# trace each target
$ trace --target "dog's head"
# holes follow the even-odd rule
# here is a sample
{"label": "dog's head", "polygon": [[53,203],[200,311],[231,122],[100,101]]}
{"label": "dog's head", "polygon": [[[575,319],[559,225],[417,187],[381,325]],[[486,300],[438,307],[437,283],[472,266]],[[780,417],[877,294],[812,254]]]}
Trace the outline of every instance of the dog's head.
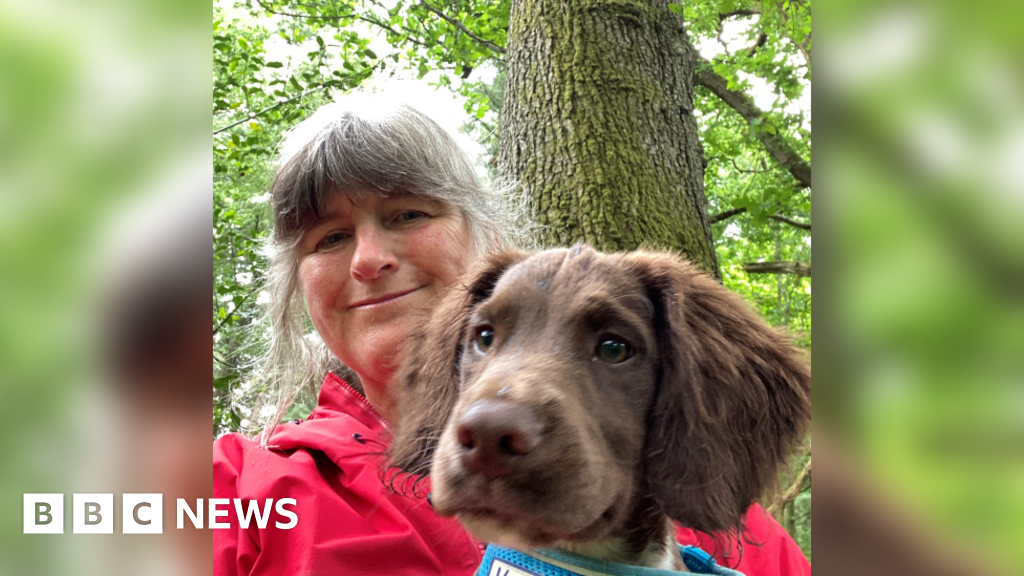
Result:
{"label": "dog's head", "polygon": [[408,472],[431,475],[434,507],[440,515],[458,515],[468,529],[483,539],[527,548],[603,538],[636,514],[638,504],[705,532],[735,527],[748,506],[770,483],[809,420],[809,372],[799,352],[719,284],[675,256],[653,253],[601,254],[583,246],[536,253],[502,253],[483,260],[442,301],[420,333],[414,336],[399,376],[399,421],[391,448],[394,464]]}

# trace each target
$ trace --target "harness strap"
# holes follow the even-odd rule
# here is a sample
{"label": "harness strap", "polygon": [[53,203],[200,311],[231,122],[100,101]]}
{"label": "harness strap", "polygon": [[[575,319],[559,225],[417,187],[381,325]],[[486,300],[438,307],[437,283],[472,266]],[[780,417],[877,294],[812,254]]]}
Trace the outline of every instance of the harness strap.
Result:
{"label": "harness strap", "polygon": [[[680,573],[675,571],[607,562],[559,550],[549,549],[540,549],[524,552],[492,544],[487,547],[482,563],[475,576],[668,576]],[[744,576],[740,573],[717,565],[714,558],[699,548],[692,546],[678,546],[681,556],[688,570],[694,573],[724,576]]]}

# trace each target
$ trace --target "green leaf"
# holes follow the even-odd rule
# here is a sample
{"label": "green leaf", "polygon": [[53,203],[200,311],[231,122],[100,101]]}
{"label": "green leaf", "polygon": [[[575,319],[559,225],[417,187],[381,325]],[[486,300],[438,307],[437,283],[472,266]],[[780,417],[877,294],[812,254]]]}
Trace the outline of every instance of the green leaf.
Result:
{"label": "green leaf", "polygon": [[682,15],[683,11],[681,4],[672,3],[668,3],[668,9],[675,14]]}

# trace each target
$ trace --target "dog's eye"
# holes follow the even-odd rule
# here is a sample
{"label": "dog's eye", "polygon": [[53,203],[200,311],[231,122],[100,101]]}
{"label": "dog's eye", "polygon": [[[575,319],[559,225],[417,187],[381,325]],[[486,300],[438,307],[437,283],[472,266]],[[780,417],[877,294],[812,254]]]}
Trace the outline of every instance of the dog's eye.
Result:
{"label": "dog's eye", "polygon": [[490,348],[493,343],[495,335],[494,331],[489,327],[485,326],[477,329],[475,338],[474,339],[474,343],[476,348],[479,353],[485,353]]}
{"label": "dog's eye", "polygon": [[633,349],[629,344],[615,338],[607,338],[600,342],[597,348],[596,353],[597,358],[607,363],[614,364],[620,363],[630,358],[633,354]]}

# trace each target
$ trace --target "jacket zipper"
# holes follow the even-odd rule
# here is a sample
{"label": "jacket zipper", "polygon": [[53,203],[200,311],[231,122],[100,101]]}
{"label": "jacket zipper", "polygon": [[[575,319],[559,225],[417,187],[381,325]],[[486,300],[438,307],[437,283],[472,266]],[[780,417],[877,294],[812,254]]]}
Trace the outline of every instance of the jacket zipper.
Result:
{"label": "jacket zipper", "polygon": [[362,394],[359,393],[341,378],[337,378],[339,382],[343,385],[347,392],[355,396],[360,403],[383,424],[386,429],[390,430],[391,426],[389,422],[381,416]]}

